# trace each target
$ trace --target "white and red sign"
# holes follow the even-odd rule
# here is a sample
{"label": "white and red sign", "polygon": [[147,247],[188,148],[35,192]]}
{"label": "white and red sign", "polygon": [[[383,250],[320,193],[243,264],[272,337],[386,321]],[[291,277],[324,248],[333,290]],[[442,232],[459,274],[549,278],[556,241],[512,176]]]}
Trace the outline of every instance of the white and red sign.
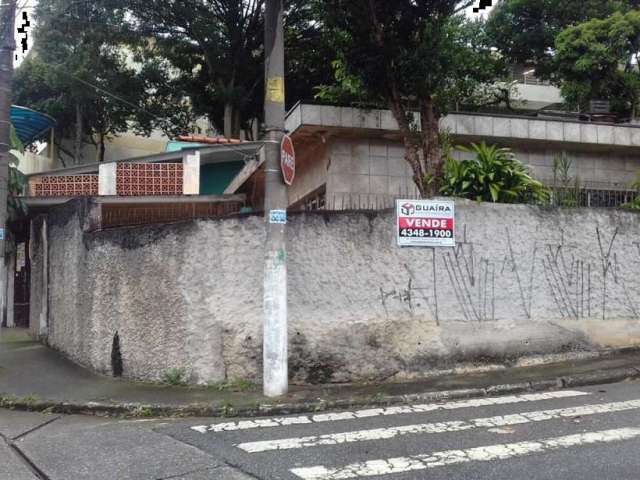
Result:
{"label": "white and red sign", "polygon": [[396,200],[397,220],[396,230],[397,238],[397,245],[402,246],[454,247],[455,247],[455,205],[453,201],[421,200]]}
{"label": "white and red sign", "polygon": [[291,186],[295,177],[295,150],[290,136],[286,135],[282,138],[281,151],[281,167],[284,181],[287,185]]}

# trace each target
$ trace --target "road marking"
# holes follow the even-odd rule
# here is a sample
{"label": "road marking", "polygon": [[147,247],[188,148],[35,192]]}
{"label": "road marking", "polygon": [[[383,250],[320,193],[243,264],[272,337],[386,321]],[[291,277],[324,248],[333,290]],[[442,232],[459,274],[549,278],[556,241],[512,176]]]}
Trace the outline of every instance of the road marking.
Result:
{"label": "road marking", "polygon": [[579,446],[624,441],[640,437],[640,428],[622,428],[617,429],[577,434],[534,441],[527,441],[471,448],[464,450],[450,450],[413,456],[375,460],[352,464],[339,468],[329,468],[322,466],[291,469],[291,473],[304,480],[341,480],[361,477],[386,475],[472,462],[483,462],[495,460],[504,460]]}
{"label": "road marking", "polygon": [[456,432],[480,428],[496,428],[569,417],[583,416],[632,410],[640,408],[640,400],[589,405],[558,409],[527,412],[515,414],[476,419],[419,424],[318,435],[242,443],[235,446],[249,453],[256,453],[277,450],[297,449],[301,448],[332,445],[364,441],[387,440],[399,436],[411,434],[435,434],[449,432]]}
{"label": "road marking", "polygon": [[319,414],[311,416],[303,416],[262,419],[194,426],[190,429],[203,434],[211,432],[215,433],[260,428],[268,428],[286,426],[298,424],[306,424],[357,419],[401,414],[424,413],[439,410],[449,410],[510,404],[576,397],[590,395],[588,392],[564,390],[561,391],[487,398],[472,399],[443,403],[421,404],[417,405],[367,409],[335,413]]}

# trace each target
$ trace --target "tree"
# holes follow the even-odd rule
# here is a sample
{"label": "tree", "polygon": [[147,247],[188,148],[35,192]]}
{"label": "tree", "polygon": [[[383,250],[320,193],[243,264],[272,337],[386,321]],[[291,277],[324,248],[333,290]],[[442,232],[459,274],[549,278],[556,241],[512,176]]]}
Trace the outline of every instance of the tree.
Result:
{"label": "tree", "polygon": [[259,101],[258,92],[262,92],[263,22],[262,12],[264,0],[213,1],[191,0],[133,0],[127,3],[131,14],[131,27],[141,36],[153,39],[154,54],[160,54],[167,59],[189,91],[198,113],[206,114],[218,125],[224,123],[225,136],[238,136],[247,110],[254,111],[254,104]]}
{"label": "tree", "polygon": [[562,93],[569,104],[586,110],[590,100],[605,99],[610,101],[613,110],[622,113],[635,113],[640,95],[640,74],[638,70],[638,64],[640,49],[640,11],[630,11],[624,14],[618,12],[605,19],[595,19],[564,30],[556,39],[556,52],[554,63],[561,86]]}
{"label": "tree", "polygon": [[[502,64],[490,50],[482,22],[470,22],[460,12],[473,2],[454,0],[401,0],[390,2],[383,0],[329,0],[325,2],[324,23],[334,39],[338,59],[339,79],[355,92],[364,91],[363,99],[384,104],[391,110],[399,126],[405,148],[405,158],[412,168],[414,181],[421,195],[433,196],[437,194],[442,175],[443,159],[440,142],[439,121],[442,115],[462,101],[472,98],[482,84],[494,81],[502,72]],[[412,112],[415,108],[420,114],[420,132],[415,126]]]}
{"label": "tree", "polygon": [[[187,92],[197,113],[208,116],[213,125],[223,128],[226,137],[238,137],[241,130],[250,131],[251,122],[262,117],[264,94],[264,48],[263,44],[264,28],[263,20],[264,0],[133,0],[126,3],[130,13],[130,27],[138,36],[154,39],[145,55],[146,60],[161,57],[167,60],[166,68],[174,73],[175,85],[181,85]],[[331,72],[326,55],[331,55],[314,20],[318,2],[314,0],[290,0],[286,2],[285,24],[287,40],[287,88],[289,100],[311,95],[313,87],[327,79]]]}
{"label": "tree", "polygon": [[[15,82],[15,96],[18,103],[51,114],[57,121],[57,143],[58,151],[72,157],[77,164],[81,161],[83,145],[89,143],[97,147],[97,161],[103,161],[106,140],[132,129],[148,134],[154,128],[184,127],[184,112],[180,104],[172,104],[171,122],[158,114],[167,114],[165,97],[162,87],[167,81],[150,66],[138,68],[132,58],[137,39],[124,28],[126,11],[118,0],[103,0],[96,2],[70,2],[66,0],[40,0],[36,10],[37,26],[34,33],[35,41],[34,50],[17,71]],[[59,140],[74,138],[73,151],[67,151]]]}
{"label": "tree", "polygon": [[564,28],[595,18],[605,17],[617,11],[625,11],[638,6],[639,0],[502,0],[491,13],[488,22],[488,31],[493,43],[508,60],[514,64],[533,65],[536,70],[536,75],[542,78],[549,78],[554,73],[553,52],[556,37]]}

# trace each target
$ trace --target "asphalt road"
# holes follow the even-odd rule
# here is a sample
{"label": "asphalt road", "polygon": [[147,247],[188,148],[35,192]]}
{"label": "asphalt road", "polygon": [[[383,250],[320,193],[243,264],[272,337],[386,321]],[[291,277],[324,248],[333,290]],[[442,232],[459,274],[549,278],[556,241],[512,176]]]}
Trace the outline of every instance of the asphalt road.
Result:
{"label": "asphalt road", "polygon": [[373,479],[382,480],[436,479],[479,479],[504,480],[525,479],[636,480],[640,478],[640,382],[624,382],[618,384],[559,391],[434,404],[256,419],[197,419],[126,421],[81,417],[53,417],[0,410],[0,432],[7,442],[0,442],[0,479],[31,480],[38,477],[52,480],[113,479],[247,480],[252,478],[301,480]]}

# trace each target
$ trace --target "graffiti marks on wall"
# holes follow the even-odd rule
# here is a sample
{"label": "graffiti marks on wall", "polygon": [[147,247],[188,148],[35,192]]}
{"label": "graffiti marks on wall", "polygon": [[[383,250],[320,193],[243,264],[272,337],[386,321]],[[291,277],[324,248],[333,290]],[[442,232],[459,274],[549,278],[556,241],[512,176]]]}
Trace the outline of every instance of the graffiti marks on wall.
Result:
{"label": "graffiti marks on wall", "polygon": [[590,233],[581,230],[579,237],[570,229],[559,229],[549,238],[549,232],[543,229],[523,238],[522,233],[510,227],[504,228],[504,235],[494,238],[475,238],[470,240],[472,232],[462,225],[462,238],[454,249],[412,249],[412,255],[419,255],[421,260],[403,264],[402,288],[380,286],[380,297],[387,316],[397,313],[400,306],[413,317],[433,320],[437,325],[450,321],[478,322],[499,320],[526,321],[559,318],[572,320],[626,318],[640,319],[640,279],[635,272],[636,258],[640,257],[640,241],[625,241],[618,228],[594,226]]}

